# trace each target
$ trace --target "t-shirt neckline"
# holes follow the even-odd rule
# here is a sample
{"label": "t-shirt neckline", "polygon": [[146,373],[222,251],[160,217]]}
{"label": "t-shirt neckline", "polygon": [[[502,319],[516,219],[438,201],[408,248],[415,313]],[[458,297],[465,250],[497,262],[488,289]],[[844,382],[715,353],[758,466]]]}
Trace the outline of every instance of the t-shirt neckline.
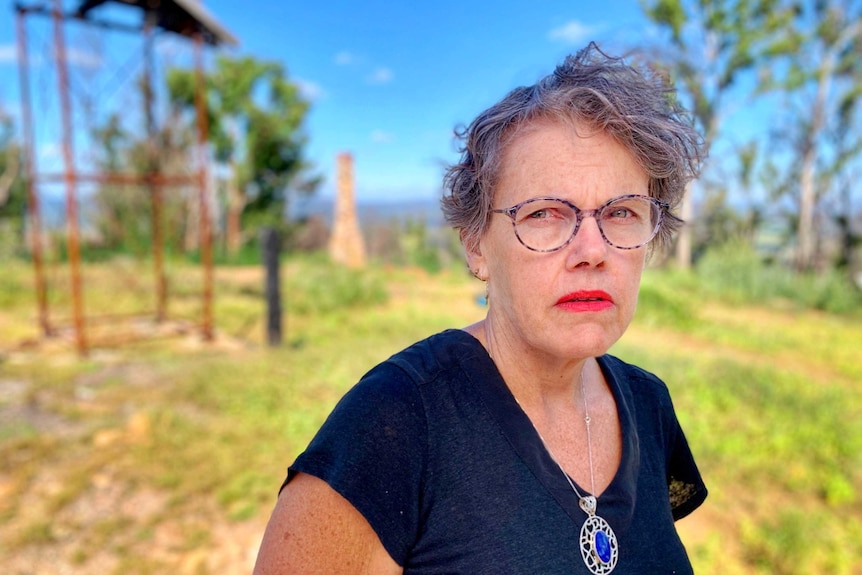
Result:
{"label": "t-shirt neckline", "polygon": [[[578,499],[559,467],[549,453],[532,423],[511,392],[484,346],[475,337],[463,330],[457,330],[469,341],[476,362],[465,371],[470,383],[479,394],[486,408],[519,458],[578,526],[585,520],[585,512],[578,506]],[[614,525],[616,515],[619,522],[626,524],[634,504],[634,479],[637,475],[638,457],[637,435],[632,412],[620,387],[620,383],[606,356],[599,356],[597,361],[614,395],[622,434],[622,446],[620,463],[612,480],[597,499],[597,513]],[[581,495],[589,495],[590,491],[571,479]]]}

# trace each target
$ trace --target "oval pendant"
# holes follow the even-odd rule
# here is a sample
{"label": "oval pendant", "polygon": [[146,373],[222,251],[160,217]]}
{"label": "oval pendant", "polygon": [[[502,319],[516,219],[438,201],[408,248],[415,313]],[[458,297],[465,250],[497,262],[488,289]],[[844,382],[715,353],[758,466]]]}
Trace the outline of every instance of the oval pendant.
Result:
{"label": "oval pendant", "polygon": [[604,575],[612,572],[618,561],[618,543],[614,532],[606,520],[596,515],[590,515],[583,525],[580,534],[580,544],[582,557],[588,569],[595,575]]}

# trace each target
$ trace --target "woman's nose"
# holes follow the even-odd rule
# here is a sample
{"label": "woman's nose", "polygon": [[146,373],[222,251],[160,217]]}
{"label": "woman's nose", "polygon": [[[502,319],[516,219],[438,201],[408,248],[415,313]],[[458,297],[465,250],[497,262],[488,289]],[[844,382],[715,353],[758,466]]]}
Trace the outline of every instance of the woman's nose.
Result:
{"label": "woman's nose", "polygon": [[569,254],[567,260],[569,269],[584,265],[593,266],[598,266],[605,260],[609,246],[604,239],[595,217],[591,215],[583,218],[576,234],[568,246]]}

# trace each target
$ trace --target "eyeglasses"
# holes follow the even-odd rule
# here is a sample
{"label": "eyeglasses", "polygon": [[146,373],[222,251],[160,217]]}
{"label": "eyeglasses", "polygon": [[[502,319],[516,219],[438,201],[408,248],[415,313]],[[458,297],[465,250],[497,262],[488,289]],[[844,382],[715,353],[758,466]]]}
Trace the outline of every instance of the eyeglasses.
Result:
{"label": "eyeglasses", "polygon": [[636,249],[650,242],[658,234],[665,212],[670,208],[668,204],[651,197],[640,195],[626,195],[610,199],[596,210],[582,210],[566,200],[550,197],[542,197],[530,199],[505,209],[492,209],[494,213],[506,214],[512,220],[514,231],[519,241],[528,249],[539,252],[553,252],[569,244],[576,235],[583,220],[589,217],[594,217],[604,241],[610,246],[620,249]]}

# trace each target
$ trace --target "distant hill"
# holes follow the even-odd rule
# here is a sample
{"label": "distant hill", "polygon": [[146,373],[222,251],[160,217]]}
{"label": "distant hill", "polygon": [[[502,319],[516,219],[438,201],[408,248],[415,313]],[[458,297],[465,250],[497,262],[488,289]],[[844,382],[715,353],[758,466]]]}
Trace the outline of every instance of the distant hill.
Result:
{"label": "distant hill", "polygon": [[[360,201],[357,205],[357,211],[361,225],[366,226],[381,223],[410,220],[419,221],[424,221],[427,226],[433,228],[444,226],[445,222],[438,199],[434,198],[422,198],[397,202],[389,201]],[[334,197],[314,197],[295,201],[290,210],[290,219],[299,219],[311,216],[320,216],[328,225],[332,223],[334,211]]]}
{"label": "distant hill", "polygon": [[[361,224],[365,226],[395,221],[422,220],[429,228],[444,227],[445,223],[439,203],[439,198],[422,198],[402,201],[361,201],[356,205]],[[289,208],[289,219],[300,219],[311,216],[320,216],[329,226],[332,222],[334,211],[334,197],[313,196],[309,198],[294,199]],[[46,194],[41,197],[41,205],[43,224],[46,228],[59,228],[65,226],[65,200],[63,196]]]}

